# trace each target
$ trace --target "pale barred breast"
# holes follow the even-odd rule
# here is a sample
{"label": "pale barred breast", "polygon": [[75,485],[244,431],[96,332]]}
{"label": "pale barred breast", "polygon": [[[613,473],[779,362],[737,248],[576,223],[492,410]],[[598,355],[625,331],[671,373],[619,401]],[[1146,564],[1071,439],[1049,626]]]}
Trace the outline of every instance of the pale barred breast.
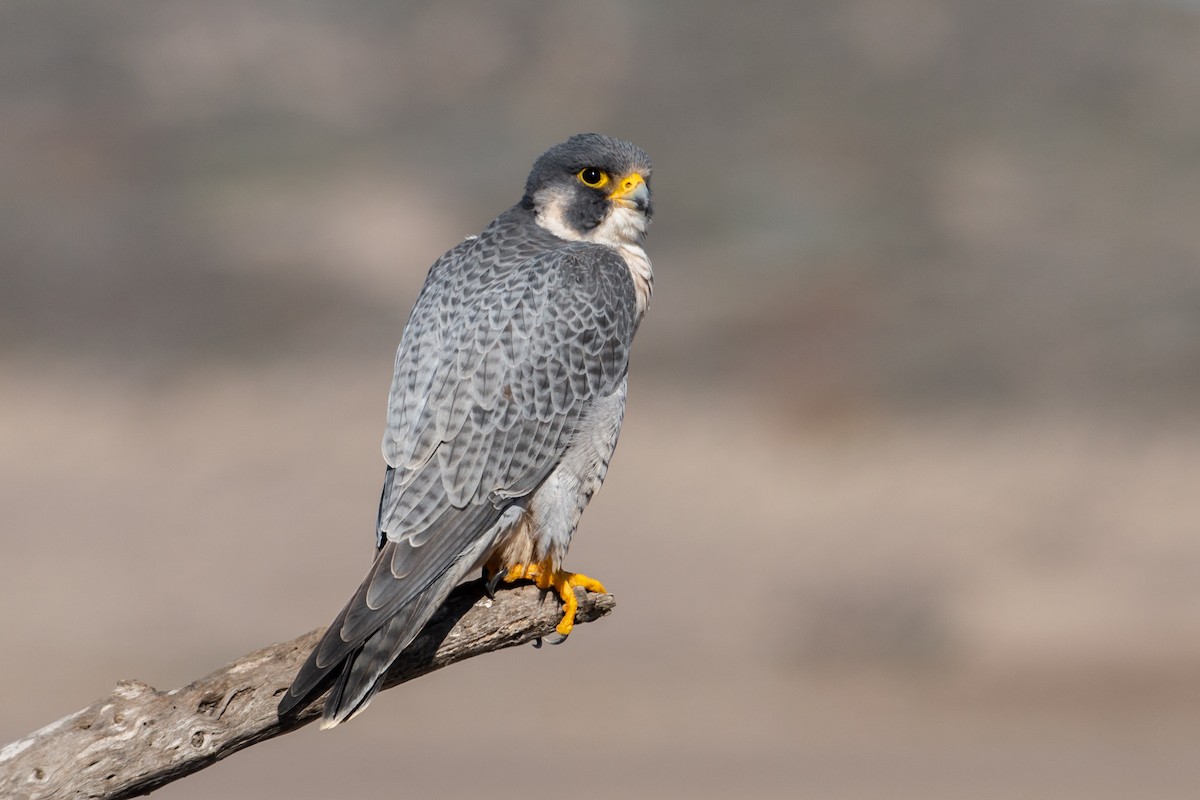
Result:
{"label": "pale barred breast", "polygon": [[622,244],[618,249],[628,266],[632,277],[636,294],[636,319],[640,321],[647,309],[653,292],[653,273],[651,263],[644,249],[638,244]]}

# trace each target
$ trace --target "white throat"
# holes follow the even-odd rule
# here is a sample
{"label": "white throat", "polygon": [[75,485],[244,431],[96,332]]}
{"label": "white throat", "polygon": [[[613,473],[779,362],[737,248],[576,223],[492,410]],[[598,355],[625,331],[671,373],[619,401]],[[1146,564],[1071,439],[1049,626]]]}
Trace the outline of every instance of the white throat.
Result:
{"label": "white throat", "polygon": [[569,198],[566,192],[543,190],[537,198],[535,217],[537,224],[560,238],[569,241],[591,242],[608,246],[620,253],[630,270],[636,294],[637,320],[640,321],[648,306],[653,290],[653,273],[651,263],[642,245],[649,221],[644,213],[630,207],[617,205],[594,229],[581,233],[570,226],[564,221]]}

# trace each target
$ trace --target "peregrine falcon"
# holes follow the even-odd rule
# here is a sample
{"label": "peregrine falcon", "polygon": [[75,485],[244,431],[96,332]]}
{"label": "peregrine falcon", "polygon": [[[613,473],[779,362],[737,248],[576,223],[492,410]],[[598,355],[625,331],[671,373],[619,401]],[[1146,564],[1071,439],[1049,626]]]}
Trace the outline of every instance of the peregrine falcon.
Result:
{"label": "peregrine falcon", "polygon": [[652,295],[652,268],[642,244],[651,218],[649,156],[633,144],[594,133],[578,135],[549,149],[535,161],[522,198],[479,233],[456,245],[433,264],[409,318],[397,352],[382,449],[387,464],[378,515],[375,559],[367,576],[310,655],[279,704],[280,716],[297,711],[332,681],[321,727],[332,727],[360,712],[376,693],[391,662],[411,642],[456,585],[481,569],[491,584],[529,580],[561,597],[565,608],[556,633],[564,639],[572,629],[577,603],[574,590],[605,591],[599,581],[562,569],[562,562],[583,510],[604,479],[623,422],[630,345]]}

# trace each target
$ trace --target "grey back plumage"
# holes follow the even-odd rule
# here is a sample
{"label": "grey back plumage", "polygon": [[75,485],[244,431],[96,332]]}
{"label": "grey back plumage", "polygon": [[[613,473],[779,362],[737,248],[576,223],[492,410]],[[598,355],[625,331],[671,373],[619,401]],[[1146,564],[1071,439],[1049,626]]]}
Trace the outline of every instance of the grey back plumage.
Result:
{"label": "grey back plumage", "polygon": [[634,289],[627,265],[613,249],[601,245],[561,240],[537,225],[530,210],[519,205],[501,215],[478,236],[462,242],[434,263],[409,319],[397,355],[383,446],[387,467],[378,518],[376,559],[369,574],[312,654],[279,705],[281,714],[291,713],[337,676],[324,716],[334,724],[351,715],[369,700],[392,659],[411,641],[481,553],[481,538],[494,534],[508,509],[530,495],[559,462],[590,402],[616,393],[623,383],[636,324]]}

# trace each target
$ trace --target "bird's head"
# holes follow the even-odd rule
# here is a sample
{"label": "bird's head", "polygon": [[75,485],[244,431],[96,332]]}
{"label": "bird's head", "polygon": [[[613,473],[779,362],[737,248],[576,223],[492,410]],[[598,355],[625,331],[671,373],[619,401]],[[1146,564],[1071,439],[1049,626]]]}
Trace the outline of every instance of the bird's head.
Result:
{"label": "bird's head", "polygon": [[631,143],[594,133],[575,135],[563,143],[552,147],[537,159],[528,179],[521,206],[533,212],[539,224],[561,238],[574,241],[592,241],[616,246],[641,243],[652,214],[649,183],[652,166],[647,153]]}

